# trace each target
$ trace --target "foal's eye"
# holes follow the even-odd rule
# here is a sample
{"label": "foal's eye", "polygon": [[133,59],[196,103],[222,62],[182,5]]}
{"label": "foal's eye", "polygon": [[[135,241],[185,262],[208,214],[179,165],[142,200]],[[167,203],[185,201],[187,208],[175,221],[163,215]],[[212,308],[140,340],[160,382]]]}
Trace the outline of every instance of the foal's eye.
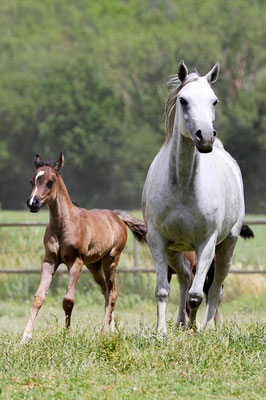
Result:
{"label": "foal's eye", "polygon": [[180,103],[184,106],[188,105],[188,103],[184,98],[180,97]]}
{"label": "foal's eye", "polygon": [[213,106],[216,106],[218,104],[219,100],[217,99],[213,102]]}
{"label": "foal's eye", "polygon": [[47,181],[46,185],[48,188],[52,188],[54,181],[55,180],[51,179]]}

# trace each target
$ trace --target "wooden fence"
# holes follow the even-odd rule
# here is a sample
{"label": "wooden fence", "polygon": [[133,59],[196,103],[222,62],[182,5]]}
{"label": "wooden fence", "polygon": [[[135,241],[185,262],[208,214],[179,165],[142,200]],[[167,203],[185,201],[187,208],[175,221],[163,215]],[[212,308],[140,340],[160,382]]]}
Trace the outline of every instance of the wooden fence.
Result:
{"label": "wooden fence", "polygon": [[[151,268],[140,268],[139,244],[134,238],[133,251],[134,268],[118,268],[118,272],[129,273],[155,273],[155,269]],[[10,227],[25,226],[29,227],[46,226],[47,222],[27,222],[0,222],[0,227]],[[6,268],[0,268],[0,273],[11,274],[33,274],[40,273],[40,269],[24,269],[14,268],[10,269]],[[266,270],[230,270],[229,273],[238,274],[266,274]],[[266,225],[266,218],[261,218],[259,219],[249,219],[244,221],[245,224],[252,225]],[[68,272],[67,269],[60,265],[55,274],[61,275]],[[89,272],[86,268],[82,272]]]}

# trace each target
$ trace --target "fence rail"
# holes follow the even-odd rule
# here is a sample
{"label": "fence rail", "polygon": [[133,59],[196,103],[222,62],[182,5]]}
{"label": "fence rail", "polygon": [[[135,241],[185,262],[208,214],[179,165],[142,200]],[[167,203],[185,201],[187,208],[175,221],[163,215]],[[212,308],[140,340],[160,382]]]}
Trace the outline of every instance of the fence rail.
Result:
{"label": "fence rail", "polygon": [[[9,268],[11,269],[0,268],[0,273],[11,274],[40,274],[41,269],[29,269]],[[149,268],[118,268],[117,272],[124,273],[156,273],[155,269]],[[266,274],[266,270],[229,270],[229,273],[236,274]],[[68,272],[67,268],[62,267],[58,267],[56,274],[64,274],[68,273]],[[89,273],[88,269],[84,268],[82,273]]]}
{"label": "fence rail", "polygon": [[[43,222],[45,221],[40,222],[26,221],[22,222],[0,222],[0,227],[6,227],[25,226],[34,226],[32,227],[41,226],[47,226],[48,224],[48,222]],[[262,225],[266,224],[266,218],[260,218],[256,219],[250,219],[244,220],[244,224],[251,225]]]}
{"label": "fence rail", "polygon": [[[134,238],[133,256],[135,268],[118,268],[118,272],[129,273],[155,273],[155,269],[149,268],[140,268],[139,251],[139,244]],[[27,221],[23,222],[0,222],[0,227],[10,227],[23,226],[32,227],[43,226],[47,226],[48,222],[36,222]],[[40,273],[40,269],[22,269],[14,268],[10,269],[6,268],[0,268],[0,273],[11,274],[33,274]],[[266,270],[230,270],[229,273],[236,274],[266,274]],[[244,224],[253,225],[262,225],[266,224],[266,218],[260,218],[256,219],[248,219],[244,221]],[[67,269],[62,266],[59,266],[56,272],[57,275],[68,273]],[[88,270],[84,268],[83,272],[88,273]]]}

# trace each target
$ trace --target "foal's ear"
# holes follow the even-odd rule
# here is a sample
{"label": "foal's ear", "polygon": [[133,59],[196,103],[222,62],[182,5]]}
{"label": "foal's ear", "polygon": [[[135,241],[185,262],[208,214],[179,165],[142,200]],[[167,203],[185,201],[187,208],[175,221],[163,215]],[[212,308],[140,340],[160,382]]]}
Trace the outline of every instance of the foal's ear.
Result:
{"label": "foal's ear", "polygon": [[60,155],[60,156],[57,161],[55,161],[54,165],[53,163],[54,168],[58,171],[63,167],[64,163],[64,156],[61,152]]}
{"label": "foal's ear", "polygon": [[36,169],[40,167],[41,165],[42,167],[42,161],[39,155],[37,153],[35,157],[34,163],[36,167]]}
{"label": "foal's ear", "polygon": [[178,66],[178,77],[181,82],[182,82],[186,79],[188,74],[188,70],[183,60],[181,60]]}
{"label": "foal's ear", "polygon": [[217,62],[215,65],[205,76],[208,82],[211,84],[215,83],[217,80],[219,75],[220,67],[219,63]]}

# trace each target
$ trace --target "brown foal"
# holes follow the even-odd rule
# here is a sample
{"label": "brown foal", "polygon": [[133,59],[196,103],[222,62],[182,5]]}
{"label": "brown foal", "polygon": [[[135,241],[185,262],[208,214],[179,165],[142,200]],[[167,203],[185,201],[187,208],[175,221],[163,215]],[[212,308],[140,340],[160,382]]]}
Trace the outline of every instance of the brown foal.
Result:
{"label": "brown foal", "polygon": [[118,295],[115,280],[120,255],[127,241],[127,232],[126,225],[130,228],[137,240],[146,242],[146,227],[144,223],[136,218],[122,211],[101,210],[97,209],[87,210],[73,204],[59,172],[64,163],[64,157],[62,153],[55,163],[41,161],[40,157],[36,154],[35,161],[36,169],[31,180],[33,188],[30,198],[26,201],[31,212],[37,212],[48,203],[50,218],[44,237],[45,254],[41,268],[41,281],[34,298],[31,314],[23,335],[22,344],[31,339],[34,321],[43,303],[58,265],[62,263],[66,264],[69,272],[69,280],[67,290],[63,300],[63,307],[66,319],[66,328],[70,326],[76,287],[84,264],[87,267],[100,287],[105,299],[105,313],[103,321],[103,328],[107,328],[110,322],[113,326],[113,313]]}

